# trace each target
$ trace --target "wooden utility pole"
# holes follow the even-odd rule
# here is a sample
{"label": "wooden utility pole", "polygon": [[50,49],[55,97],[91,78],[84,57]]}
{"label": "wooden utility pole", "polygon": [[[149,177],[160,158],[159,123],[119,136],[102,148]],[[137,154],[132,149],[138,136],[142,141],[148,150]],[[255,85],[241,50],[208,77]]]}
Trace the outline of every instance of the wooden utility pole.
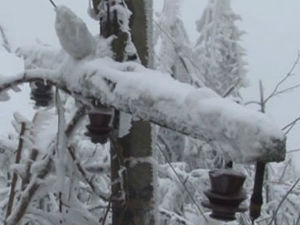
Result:
{"label": "wooden utility pole", "polygon": [[[151,126],[150,122],[138,120],[140,121],[133,121],[131,129],[129,134],[120,140],[120,142],[124,148],[124,157],[127,159],[141,159],[139,163],[126,164],[127,174],[127,183],[128,195],[126,214],[126,221],[121,224],[140,225],[151,225],[155,224],[155,198],[154,194],[156,181],[155,183],[154,178],[153,158],[152,139]],[[151,63],[151,41],[149,33],[151,28],[150,19],[146,17],[152,14],[149,12],[145,12],[152,9],[146,6],[152,0],[127,0],[126,2],[132,14],[130,20],[130,24],[132,40],[136,48],[140,60],[143,65],[147,67]]]}
{"label": "wooden utility pole", "polygon": [[[121,138],[112,137],[111,158],[112,199],[111,197],[112,215],[112,225],[155,225],[155,206],[154,191],[155,187],[153,167],[151,125],[148,121],[138,121],[132,121],[132,125],[128,134]],[[144,66],[148,66],[151,57],[149,49],[150,41],[147,35],[151,26],[147,26],[148,20],[146,12],[146,5],[148,0],[127,0],[125,1],[132,13],[130,20],[130,24],[132,40],[137,50],[137,57],[125,56],[125,48],[128,41],[130,41],[130,35],[120,29],[119,19],[116,11],[110,9],[116,1],[104,0],[103,4],[106,11],[105,19],[100,18],[100,27],[101,35],[106,38],[112,35],[116,36],[112,43],[112,48],[115,60],[121,62],[125,60],[139,59]],[[93,6],[97,15],[99,13],[98,6],[102,1],[97,0],[93,0]],[[116,112],[115,127],[117,130],[119,121],[119,112]],[[121,170],[123,176],[120,178]]]}

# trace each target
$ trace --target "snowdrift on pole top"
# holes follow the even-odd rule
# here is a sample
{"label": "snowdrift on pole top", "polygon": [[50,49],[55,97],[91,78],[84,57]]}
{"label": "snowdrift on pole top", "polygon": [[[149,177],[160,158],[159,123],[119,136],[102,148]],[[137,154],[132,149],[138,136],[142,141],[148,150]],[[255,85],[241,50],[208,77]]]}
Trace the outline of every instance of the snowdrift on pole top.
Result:
{"label": "snowdrift on pole top", "polygon": [[85,23],[71,11],[71,10],[64,6],[58,6],[56,9],[56,19],[55,26],[56,32],[62,47],[69,55],[76,59],[81,59],[91,54],[95,48],[95,40],[89,31]]}

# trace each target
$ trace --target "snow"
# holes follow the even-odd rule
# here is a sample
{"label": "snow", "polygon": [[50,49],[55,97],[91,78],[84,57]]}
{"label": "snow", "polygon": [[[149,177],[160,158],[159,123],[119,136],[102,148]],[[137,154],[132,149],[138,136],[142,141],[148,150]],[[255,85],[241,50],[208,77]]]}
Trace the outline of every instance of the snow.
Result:
{"label": "snow", "polygon": [[78,17],[68,8],[64,6],[58,6],[56,9],[56,19],[55,26],[57,35],[62,46],[65,51],[69,54],[76,59],[81,59],[89,55],[94,51],[95,47],[95,40],[88,30],[88,29],[84,22]]}
{"label": "snow", "polygon": [[[16,53],[17,56],[21,57],[25,57],[24,59],[25,67],[28,68],[37,68],[41,67],[54,68],[62,61],[63,61],[67,54],[63,51],[61,51],[50,46],[47,46],[43,45],[36,43],[38,44],[31,45],[27,45],[17,48]],[[35,60],[38,59],[40,60]]]}
{"label": "snow", "polygon": [[118,136],[119,138],[123,137],[128,134],[131,128],[132,116],[130,114],[121,112],[120,115],[120,120],[119,125]]}
{"label": "snow", "polygon": [[[26,72],[24,79],[37,76],[54,81],[61,86],[69,89],[74,96],[82,101],[82,97],[98,98],[105,104],[116,108],[133,115],[135,119],[148,119],[153,122],[173,129],[193,137],[204,139],[212,144],[227,157],[236,161],[247,162],[259,159],[274,160],[281,160],[284,154],[284,148],[278,149],[277,141],[284,142],[284,136],[280,130],[267,116],[247,109],[243,106],[238,105],[230,100],[221,98],[214,92],[206,88],[196,88],[176,82],[172,79],[163,79],[169,75],[146,69],[134,63],[128,63],[118,64],[106,58],[107,54],[100,51],[107,45],[103,39],[97,43],[100,44],[99,51],[94,56],[92,52],[81,58],[76,58],[74,53],[78,50],[73,46],[62,46],[70,55],[66,55],[64,51],[54,51],[47,54],[42,53],[48,52],[38,48],[29,53],[24,53],[20,55],[28,56],[26,66]],[[89,223],[85,219],[93,217],[84,211],[87,209],[83,206],[79,210],[64,216],[65,222],[71,224]],[[24,76],[5,78],[0,81],[0,85]],[[141,158],[142,159],[130,159],[133,164],[149,161]],[[124,128],[124,135],[128,132],[129,127],[128,123]],[[38,170],[39,164],[32,167],[33,173]],[[61,218],[60,214],[51,214],[52,217]],[[62,56],[63,61],[57,59],[58,54]],[[185,218],[176,218],[176,220],[182,219],[183,222]],[[62,39],[67,39],[62,33]],[[98,224],[93,221],[88,224]],[[39,210],[34,210],[37,215]],[[46,217],[46,213],[40,217]],[[185,217],[190,218],[185,213]],[[28,63],[30,57],[31,63]]]}
{"label": "snow", "polygon": [[57,131],[57,118],[55,110],[45,108],[47,109],[39,109],[35,114],[32,121],[32,127],[30,131],[30,136],[31,134],[33,141],[34,139],[33,147],[39,150],[40,153],[46,153],[49,149],[49,147],[53,141]]}
{"label": "snow", "polygon": [[[212,90],[205,88],[196,89],[186,84],[180,83],[165,75],[154,71],[145,69],[137,64],[129,63],[118,64],[108,59],[98,59],[90,62],[83,66],[86,74],[92,74],[86,82],[94,96],[101,96],[103,92],[91,87],[96,83],[108,92],[101,100],[106,104],[112,104],[119,109],[122,106],[127,107],[127,110],[139,118],[148,119],[155,118],[168,120],[169,125],[173,123],[180,124],[174,121],[181,121],[185,117],[185,122],[181,123],[181,128],[174,128],[179,131],[190,129],[191,134],[199,132],[203,135],[195,135],[199,138],[204,135],[206,138],[224,142],[228,148],[224,150],[230,152],[231,157],[236,158],[243,157],[242,153],[246,153],[245,158],[249,156],[254,157],[258,157],[259,153],[256,149],[261,149],[263,155],[263,148],[272,144],[271,138],[283,140],[283,135],[279,128],[263,114],[249,110],[244,107],[225,99],[219,97]],[[103,80],[104,77],[115,84],[113,91]],[[239,156],[232,154],[233,151],[239,152]],[[122,72],[125,70],[129,70],[129,72]],[[114,67],[120,70],[113,70]],[[192,124],[198,121],[201,123]],[[257,137],[260,141],[255,140]]]}
{"label": "snow", "polygon": [[[153,70],[147,69],[140,65],[132,62],[118,63],[108,58],[99,58],[95,59],[84,59],[77,63],[72,62],[61,66],[61,70],[49,72],[49,74],[44,74],[45,78],[54,80],[59,78],[59,83],[78,95],[97,98],[102,103],[107,106],[112,106],[124,112],[132,114],[135,118],[149,120],[160,125],[165,126],[196,138],[203,138],[208,141],[213,141],[223,148],[220,150],[228,157],[239,162],[253,161],[258,159],[275,160],[275,161],[282,160],[284,156],[284,148],[276,149],[276,145],[274,141],[284,142],[284,135],[276,125],[266,116],[261,113],[248,109],[229,100],[220,97],[210,89],[206,88],[195,88],[187,84],[181,83],[162,73]],[[27,77],[37,76],[37,70],[26,70]]]}
{"label": "snow", "polygon": [[[65,60],[58,62],[56,58],[57,54],[49,54],[42,49],[21,52],[26,61],[29,60],[37,65],[36,69],[27,68],[25,75],[29,78],[38,76],[43,78],[52,80],[56,83],[67,88],[77,98],[96,98],[106,106],[111,106],[119,110],[133,115],[134,119],[144,119],[188,135],[192,137],[212,142],[217,150],[223,153],[225,157],[240,162],[254,161],[259,159],[264,160],[278,161],[283,160],[285,151],[283,144],[285,140],[283,133],[268,117],[260,113],[250,110],[227,99],[222,98],[208,88],[195,88],[190,85],[178,82],[166,74],[145,68],[137,63],[132,62],[118,63],[108,58],[98,58],[94,55],[81,59],[75,59],[78,48],[82,50],[85,56],[91,53],[86,49],[90,49],[91,43],[88,33],[86,37],[76,36],[72,40],[72,30],[78,31],[82,29],[85,30],[83,22],[79,19],[68,9],[62,6],[57,9],[57,18],[56,25],[62,46],[71,56],[65,55]],[[56,68],[54,69],[44,64],[45,59],[55,62]],[[74,28],[67,32],[61,32],[65,25],[69,25]],[[67,45],[69,39],[73,44]],[[77,48],[77,44],[82,47]]]}

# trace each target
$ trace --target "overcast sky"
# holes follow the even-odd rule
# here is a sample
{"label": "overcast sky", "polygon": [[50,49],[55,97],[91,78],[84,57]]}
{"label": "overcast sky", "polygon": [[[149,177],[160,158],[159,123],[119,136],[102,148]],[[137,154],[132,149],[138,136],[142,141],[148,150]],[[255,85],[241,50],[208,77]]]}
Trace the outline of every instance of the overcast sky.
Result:
{"label": "overcast sky", "polygon": [[[248,68],[248,77],[250,81],[250,87],[241,91],[245,99],[254,100],[258,100],[258,82],[261,78],[265,87],[266,96],[270,92],[275,85],[289,70],[295,59],[300,48],[300,0],[290,0],[286,1],[278,0],[232,0],[232,7],[236,13],[240,14],[243,20],[238,23],[239,27],[248,33],[243,38],[242,45],[247,51],[246,61],[249,63]],[[0,23],[5,29],[13,46],[15,47],[26,44],[30,44],[40,41],[55,46],[59,46],[55,33],[54,26],[54,10],[47,0],[28,0],[24,1],[1,1],[0,6]],[[276,98],[267,105],[267,113],[272,117],[280,128],[295,118],[300,115],[300,96],[299,89],[284,95]],[[29,97],[25,94],[14,95],[10,104],[0,104],[0,135],[4,136],[8,127],[12,130],[9,125],[13,111],[19,111],[30,117],[33,111],[27,103]],[[202,12],[207,2],[203,0],[182,0],[182,8],[180,15],[185,24],[188,33],[192,41],[196,39],[198,35],[195,28],[195,21],[200,18]],[[98,25],[86,15],[88,0],[75,1],[73,0],[56,0],[56,4],[64,4],[72,8],[83,20],[87,22],[89,29],[96,34],[98,30]],[[11,74],[22,71],[23,67],[22,62],[14,57],[5,53],[0,46],[0,74]],[[300,148],[300,126],[298,125],[290,134],[288,141],[288,149]],[[289,81],[285,87],[300,83],[299,76],[300,72],[299,65],[295,71],[295,76]],[[155,8],[159,11],[162,5],[163,0],[155,0]],[[300,169],[299,154],[296,154],[295,161]]]}

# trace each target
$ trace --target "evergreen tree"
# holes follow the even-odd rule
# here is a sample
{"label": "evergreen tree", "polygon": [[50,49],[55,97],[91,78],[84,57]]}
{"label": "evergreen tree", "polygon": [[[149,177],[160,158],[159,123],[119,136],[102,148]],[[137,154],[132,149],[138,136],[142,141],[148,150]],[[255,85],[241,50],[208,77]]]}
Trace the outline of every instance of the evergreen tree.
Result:
{"label": "evergreen tree", "polygon": [[230,5],[230,0],[210,0],[207,7],[205,9],[201,18],[197,22],[197,29],[200,34],[195,47],[195,57],[198,58],[199,66],[202,70],[202,74],[206,86],[213,89],[219,94],[225,97],[229,92],[235,95],[238,95],[238,89],[241,87],[246,85],[246,81],[245,77],[246,73],[245,66],[246,64],[243,58],[245,51],[239,43],[244,32],[241,31],[235,24],[236,21],[241,20],[241,17],[233,12]]}

